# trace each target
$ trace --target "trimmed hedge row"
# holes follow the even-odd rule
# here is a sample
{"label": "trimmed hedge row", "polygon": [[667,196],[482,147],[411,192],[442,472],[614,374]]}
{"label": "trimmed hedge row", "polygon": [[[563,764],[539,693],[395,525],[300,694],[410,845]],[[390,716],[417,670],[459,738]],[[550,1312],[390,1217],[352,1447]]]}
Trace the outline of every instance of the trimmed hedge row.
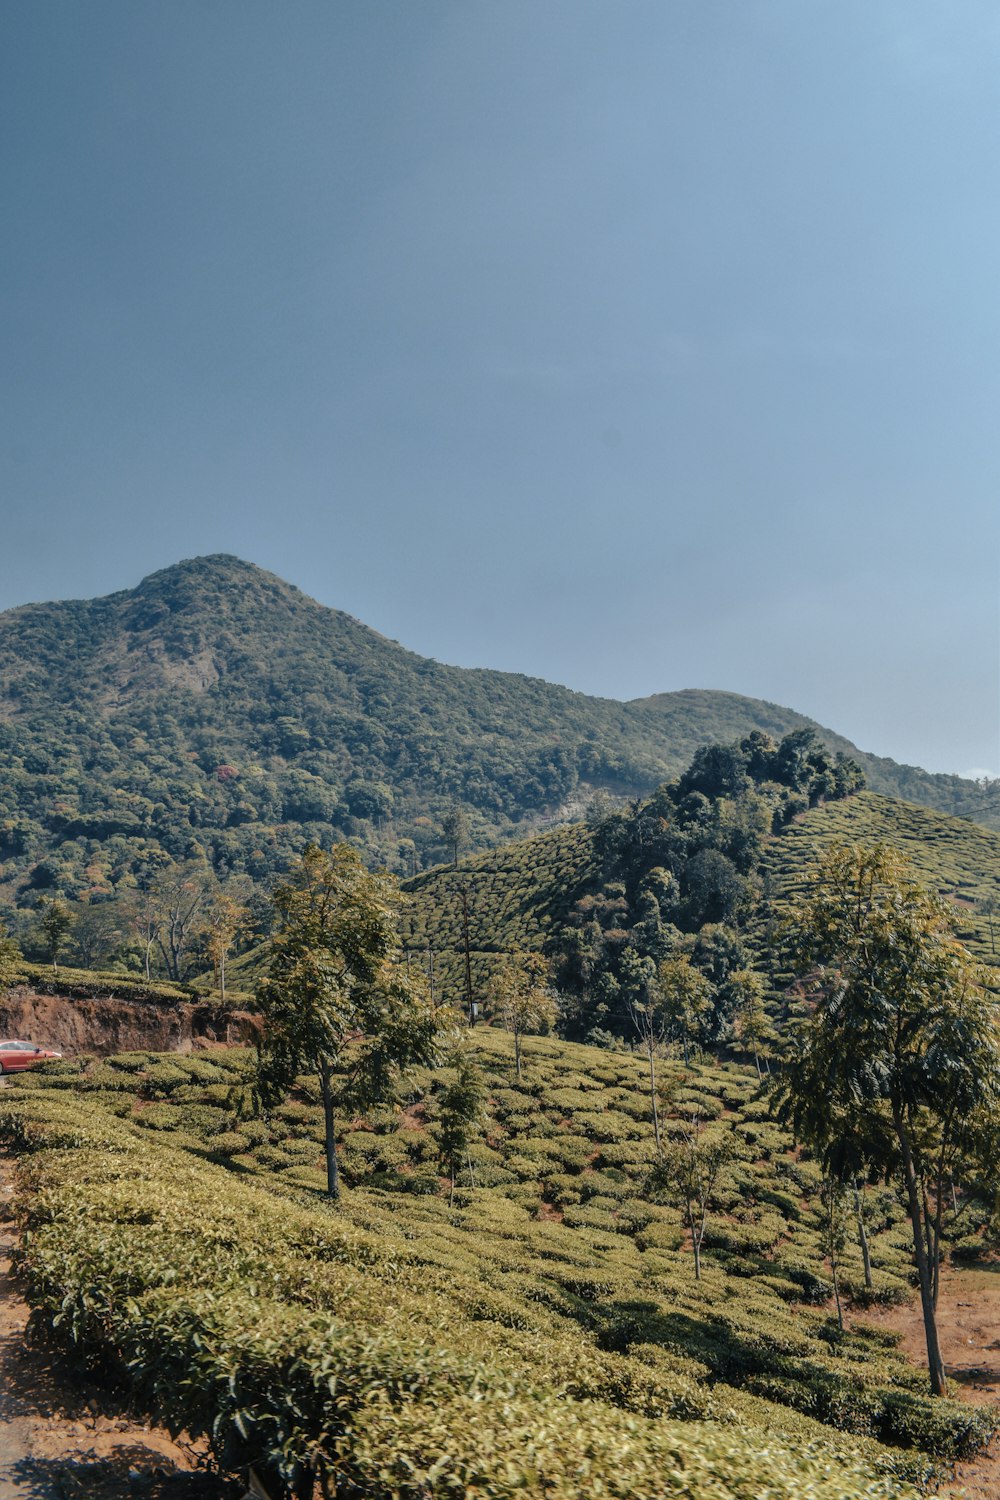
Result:
{"label": "trimmed hedge row", "polygon": [[[478,1324],[467,1286],[453,1299],[454,1271],[440,1241],[437,1271],[423,1246],[272,1195],[163,1144],[160,1132],[145,1133],[65,1091],[14,1090],[0,1107],[2,1137],[21,1151],[23,1264],[38,1317],[131,1380],[138,1402],[174,1429],[207,1435],[224,1466],[261,1461],[293,1483],[309,1468],[336,1481],[337,1494],[375,1500],[427,1500],[427,1496],[574,1500],[583,1494],[644,1500],[696,1495],[707,1500],[885,1500],[916,1495],[901,1473],[927,1478],[927,1460],[888,1455],[809,1426],[788,1440],[767,1435],[765,1426],[733,1411],[662,1348],[635,1360],[589,1345],[575,1323],[536,1303],[483,1289]],[[500,1335],[510,1308],[521,1324]]]}

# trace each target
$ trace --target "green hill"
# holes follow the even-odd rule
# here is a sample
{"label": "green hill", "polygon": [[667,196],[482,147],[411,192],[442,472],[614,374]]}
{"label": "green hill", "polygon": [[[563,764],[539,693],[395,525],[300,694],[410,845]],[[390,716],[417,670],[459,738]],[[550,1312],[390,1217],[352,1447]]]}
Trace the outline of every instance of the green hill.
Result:
{"label": "green hill", "polygon": [[[819,1172],[769,1119],[748,1070],[712,1062],[674,1073],[664,1127],[673,1141],[695,1128],[730,1153],[714,1192],[699,1282],[676,1202],[655,1188],[647,1077],[640,1058],[537,1037],[526,1040],[523,1076],[515,1074],[510,1037],[481,1027],[471,1039],[488,1094],[485,1120],[470,1147],[454,1203],[440,1172],[440,1106],[448,1068],[412,1073],[399,1105],[343,1124],[340,1153],[348,1193],[335,1211],[321,1197],[322,1116],[315,1081],[306,1078],[269,1120],[234,1121],[228,1099],[244,1061],[238,1051],[183,1058],[140,1054],[60,1063],[17,1080],[0,1103],[0,1134],[20,1151],[18,1215],[30,1233],[24,1265],[35,1305],[90,1357],[128,1368],[134,1403],[208,1435],[223,1463],[311,1457],[337,1476],[337,1493],[373,1500],[455,1500],[455,1496],[711,1500],[892,1500],[925,1492],[939,1463],[977,1449],[990,1427],[974,1407],[925,1396],[926,1374],[909,1365],[883,1330],[863,1322],[841,1335],[829,1312]],[[857,1245],[843,1249],[843,1291],[887,1303],[909,1296],[906,1224],[893,1192],[871,1191],[867,1211],[875,1284],[865,1295]]]}
{"label": "green hill", "polygon": [[954,904],[957,935],[983,962],[996,963],[1000,952],[1000,925],[980,910],[980,904],[991,895],[1000,899],[1000,834],[921,807],[865,791],[851,798],[814,809],[787,827],[769,847],[767,859],[779,907],[802,890],[806,872],[833,842],[865,843],[886,842],[908,857],[925,885]]}
{"label": "green hill", "polygon": [[[468,808],[472,849],[578,814],[594,789],[639,796],[682,768],[699,745],[762,730],[777,736],[812,723],[789,709],[729,693],[688,691],[627,703],[594,698],[520,675],[451,667],[417,656],[341,612],[323,607],[269,573],[225,555],[179,563],[144,580],[138,587],[102,599],[27,606],[0,615],[0,895],[28,904],[47,891],[74,897],[105,894],[166,854],[177,861],[206,854],[220,873],[238,869],[261,881],[280,869],[311,839],[352,838],[388,867],[405,875],[446,857],[441,818],[454,802]],[[835,734],[821,729],[825,742],[860,759],[874,787],[1000,827],[1000,791],[866,757]]]}
{"label": "green hill", "polygon": [[[465,888],[469,917],[469,945],[475,987],[480,990],[498,953],[522,948],[544,950],[566,929],[573,904],[592,890],[597,869],[591,829],[578,823],[465,859],[459,869],[439,868],[405,883],[410,902],[402,921],[403,940],[426,969],[428,948],[432,948],[436,979],[444,995],[456,998],[464,989],[465,938],[460,891]],[[764,867],[770,878],[774,909],[779,917],[789,900],[802,891],[807,871],[817,864],[825,848],[836,841],[891,844],[909,857],[926,886],[954,902],[959,937],[986,963],[996,962],[1000,941],[1000,918],[990,919],[979,910],[979,903],[991,893],[1000,898],[1000,835],[969,822],[865,790],[843,800],[826,803],[798,816],[765,844]]]}

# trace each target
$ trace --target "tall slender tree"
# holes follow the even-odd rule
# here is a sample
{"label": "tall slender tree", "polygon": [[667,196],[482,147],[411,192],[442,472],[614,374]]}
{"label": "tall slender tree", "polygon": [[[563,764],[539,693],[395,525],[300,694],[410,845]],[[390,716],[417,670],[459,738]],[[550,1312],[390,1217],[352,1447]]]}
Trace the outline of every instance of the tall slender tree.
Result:
{"label": "tall slender tree", "polygon": [[779,1110],[827,1164],[863,1165],[871,1175],[900,1180],[907,1200],[920,1293],[932,1393],[945,1394],[945,1374],[935,1318],[935,1289],[946,1184],[958,1173],[996,1180],[996,1161],[989,1158],[995,1133],[989,1126],[1000,1105],[1000,1052],[992,1003],[980,972],[953,935],[951,914],[943,903],[920,886],[906,860],[885,846],[835,846],[817,869],[810,893],[792,912],[803,984],[814,1005],[777,1087]]}
{"label": "tall slender tree", "polygon": [[486,1094],[486,1086],[483,1072],[471,1048],[469,1034],[457,1037],[447,1057],[448,1072],[444,1086],[438,1096],[438,1137],[442,1164],[450,1179],[449,1206],[453,1205],[457,1179],[464,1162],[468,1162],[471,1143],[481,1121]]}
{"label": "tall slender tree", "polygon": [[523,1037],[527,1034],[547,1031],[555,1022],[557,1011],[555,999],[549,983],[549,966],[543,955],[532,952],[514,952],[502,958],[488,981],[486,988],[487,1008],[513,1036],[517,1077],[521,1078]]}
{"label": "tall slender tree", "polygon": [[15,984],[21,968],[22,956],[16,941],[8,935],[6,928],[0,923],[0,994],[4,994]]}
{"label": "tall slender tree", "polygon": [[286,1096],[300,1073],[318,1074],[323,1107],[328,1196],[336,1200],[340,1192],[336,1138],[337,1114],[348,1108],[360,1112],[390,1099],[400,1070],[432,1060],[437,1029],[432,1010],[401,957],[396,934],[398,888],[390,876],[368,873],[354,848],[338,844],[330,853],[309,845],[287,883],[273,893],[278,920],[269,972],[256,991],[256,1005],[262,1021],[253,1092],[257,1107],[266,1108]]}
{"label": "tall slender tree", "polygon": [[73,927],[73,917],[67,906],[61,900],[55,899],[41,904],[38,926],[41,939],[48,954],[54,971],[57,969],[58,958]]}
{"label": "tall slender tree", "polygon": [[732,1132],[721,1133],[717,1127],[707,1133],[704,1120],[695,1109],[682,1115],[676,1123],[676,1132],[666,1149],[660,1152],[650,1180],[651,1191],[681,1205],[683,1223],[690,1233],[696,1281],[701,1279],[703,1244],[710,1214],[717,1206],[717,1193],[721,1175],[733,1156]]}
{"label": "tall slender tree", "polygon": [[461,850],[467,841],[469,834],[469,820],[467,810],[460,804],[454,804],[445,814],[442,820],[442,831],[445,839],[451,850],[453,865],[457,868]]}

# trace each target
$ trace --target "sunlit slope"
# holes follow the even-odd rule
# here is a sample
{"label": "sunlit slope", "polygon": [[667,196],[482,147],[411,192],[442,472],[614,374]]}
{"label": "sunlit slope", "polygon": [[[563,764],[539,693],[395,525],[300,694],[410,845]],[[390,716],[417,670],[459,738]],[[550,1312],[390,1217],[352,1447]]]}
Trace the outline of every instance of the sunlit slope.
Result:
{"label": "sunlit slope", "polygon": [[[0,1101],[0,1131],[21,1149],[26,1223],[32,1228],[27,1265],[39,1301],[90,1349],[127,1356],[139,1390],[172,1410],[183,1399],[191,1430],[211,1426],[232,1459],[281,1434],[288,1451],[340,1451],[343,1475],[370,1500],[413,1500],[469,1494],[573,1500],[591,1493],[631,1500],[887,1499],[930,1477],[931,1457],[966,1453],[980,1443],[985,1424],[972,1408],[924,1396],[925,1379],[876,1327],[836,1335],[823,1262],[819,1172],[768,1118],[750,1070],[708,1061],[690,1068],[664,1107],[667,1137],[679,1136],[696,1113],[709,1137],[725,1136],[733,1153],[715,1194],[702,1281],[697,1282],[678,1207],[648,1186],[655,1152],[643,1060],[546,1038],[528,1038],[519,1078],[507,1035],[479,1027],[471,1039],[486,1081],[487,1106],[451,1203],[440,1160],[440,1102],[447,1069],[416,1071],[400,1106],[342,1123],[341,1158],[347,1196],[335,1212],[322,1199],[322,1115],[315,1080],[305,1079],[268,1120],[235,1120],[228,1100],[243,1061],[237,1052],[178,1058],[135,1053],[93,1064],[84,1058],[20,1080]],[[877,1300],[908,1295],[906,1224],[891,1192],[873,1196],[870,1222]],[[860,1255],[855,1244],[844,1249],[842,1288],[862,1288]]]}
{"label": "sunlit slope", "polygon": [[[856,757],[875,788],[1000,827],[1000,782],[987,787],[868,756],[841,736],[791,709],[734,693],[691,689],[628,702],[598,698],[518,674],[452,667],[417,655],[341,612],[326,608],[280,579],[233,557],[215,556],[183,562],[146,578],[138,587],[102,599],[33,605],[0,614],[0,900],[32,899],[37,890],[74,899],[129,884],[165,854],[176,860],[204,855],[221,873],[236,869],[262,882],[283,872],[308,841],[355,840],[397,874],[428,867],[448,854],[441,821],[456,802],[468,809],[468,846],[481,849],[582,810],[595,788],[640,797],[683,770],[699,747],[761,730],[778,739],[793,729],[813,729],[828,748]],[[665,643],[663,674],[678,674]]]}
{"label": "sunlit slope", "polygon": [[1000,835],[970,822],[871,792],[862,792],[850,798],[814,809],[786,828],[767,848],[766,863],[774,883],[775,902],[779,909],[804,890],[807,876],[827,848],[836,842],[865,843],[885,842],[906,856],[928,888],[950,901],[954,907],[958,934],[979,957],[990,961],[1000,949],[1000,917],[994,917],[992,939],[989,920],[978,907],[991,894],[1000,899]]}
{"label": "sunlit slope", "polygon": [[466,911],[468,924],[468,947],[474,987],[483,983],[497,954],[519,949],[539,949],[566,924],[573,904],[595,874],[592,837],[588,826],[575,823],[532,838],[514,842],[462,861],[458,868],[439,868],[408,882],[400,933],[412,960],[433,971],[443,993],[452,994],[465,983]]}

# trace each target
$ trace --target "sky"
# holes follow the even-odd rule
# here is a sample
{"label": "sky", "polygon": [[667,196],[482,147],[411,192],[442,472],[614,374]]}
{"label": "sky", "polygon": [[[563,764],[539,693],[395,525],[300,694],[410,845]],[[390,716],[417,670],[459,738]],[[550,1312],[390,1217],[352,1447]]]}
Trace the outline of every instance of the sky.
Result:
{"label": "sky", "polygon": [[1000,10],[989,0],[256,0],[4,0],[0,31],[0,606],[114,592],[179,559],[222,550],[248,558],[419,652],[443,661],[515,670],[616,699],[686,687],[725,688],[798,708],[872,751],[935,770],[1000,774],[1000,88]]}

